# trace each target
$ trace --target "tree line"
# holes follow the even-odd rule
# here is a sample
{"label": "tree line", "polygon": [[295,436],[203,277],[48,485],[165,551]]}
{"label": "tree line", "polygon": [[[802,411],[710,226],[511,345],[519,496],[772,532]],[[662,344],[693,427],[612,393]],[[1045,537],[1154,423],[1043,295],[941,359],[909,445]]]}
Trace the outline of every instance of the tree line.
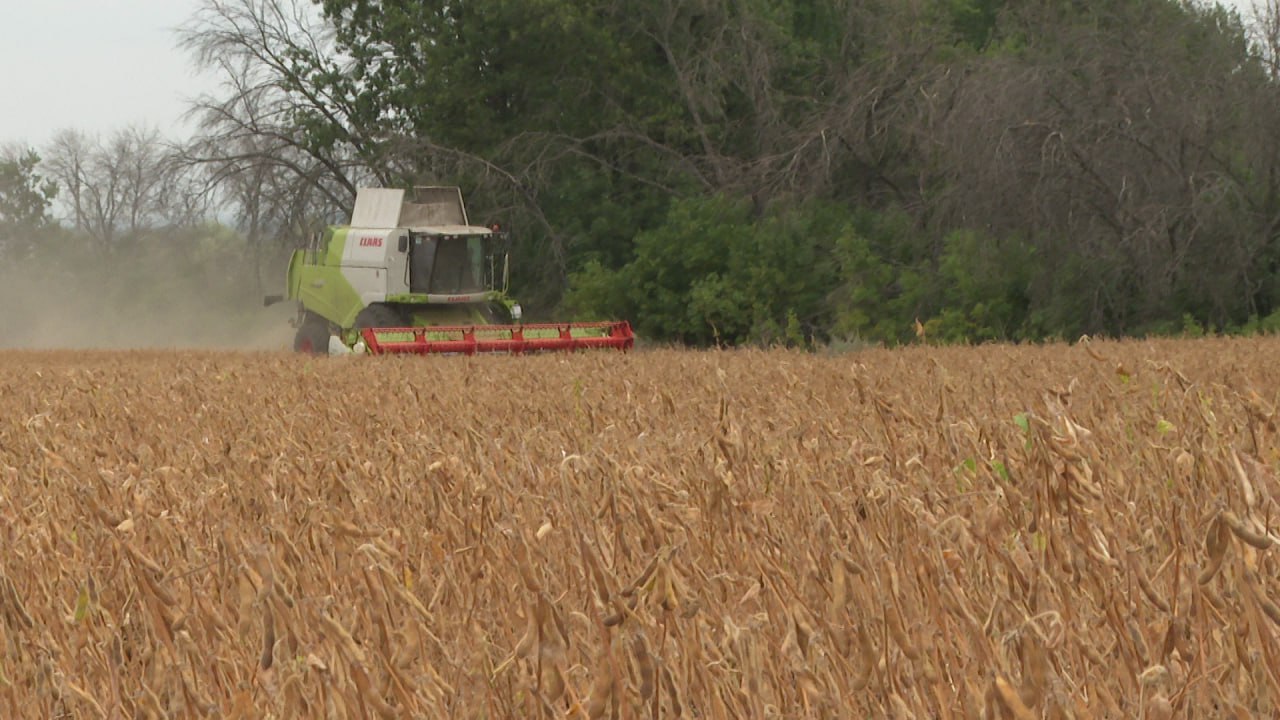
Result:
{"label": "tree line", "polygon": [[[920,334],[946,341],[1033,340],[1077,335],[1280,330],[1280,126],[1278,0],[1265,0],[1248,19],[1215,4],[1169,0],[893,0],[490,0],[391,2],[376,0],[205,0],[180,37],[195,61],[223,78],[223,91],[198,101],[198,135],[154,158],[148,184],[127,166],[108,174],[72,136],[62,136],[39,163],[14,152],[0,167],[0,221],[23,221],[55,185],[76,226],[108,248],[130,223],[187,222],[214,207],[231,216],[252,248],[285,248],[327,221],[342,220],[360,185],[460,184],[473,215],[513,231],[517,290],[536,315],[630,318],[646,338],[695,344],[901,342]],[[145,156],[143,137],[97,149],[102,157]]]}

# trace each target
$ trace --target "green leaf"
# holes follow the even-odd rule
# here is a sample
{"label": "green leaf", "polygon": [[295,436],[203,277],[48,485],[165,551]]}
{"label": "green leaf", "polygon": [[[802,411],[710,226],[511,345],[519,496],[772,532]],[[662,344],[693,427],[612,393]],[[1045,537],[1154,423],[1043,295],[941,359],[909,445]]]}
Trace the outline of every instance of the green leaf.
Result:
{"label": "green leaf", "polygon": [[1028,434],[1030,429],[1028,416],[1024,413],[1016,414],[1013,419],[1014,423],[1024,431]]}
{"label": "green leaf", "polygon": [[1008,482],[1009,480],[1009,474],[1006,467],[1002,461],[992,461],[991,466],[993,470],[1003,481]]}
{"label": "green leaf", "polygon": [[1157,432],[1161,434],[1166,434],[1174,430],[1176,426],[1164,419],[1160,419],[1157,423],[1156,428]]}
{"label": "green leaf", "polygon": [[77,597],[74,613],[74,620],[77,624],[81,622],[88,616],[90,598],[87,586],[82,586]]}

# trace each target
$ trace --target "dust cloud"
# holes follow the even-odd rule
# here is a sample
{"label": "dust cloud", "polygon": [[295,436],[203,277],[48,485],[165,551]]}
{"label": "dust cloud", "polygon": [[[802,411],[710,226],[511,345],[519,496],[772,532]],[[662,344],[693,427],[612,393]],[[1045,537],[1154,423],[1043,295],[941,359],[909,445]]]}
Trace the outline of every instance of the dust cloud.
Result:
{"label": "dust cloud", "polygon": [[297,306],[288,301],[264,308],[263,296],[284,292],[284,262],[276,261],[263,268],[240,247],[200,242],[168,243],[153,241],[105,255],[71,250],[5,260],[0,266],[0,349],[203,349],[290,350],[294,331],[290,324]]}

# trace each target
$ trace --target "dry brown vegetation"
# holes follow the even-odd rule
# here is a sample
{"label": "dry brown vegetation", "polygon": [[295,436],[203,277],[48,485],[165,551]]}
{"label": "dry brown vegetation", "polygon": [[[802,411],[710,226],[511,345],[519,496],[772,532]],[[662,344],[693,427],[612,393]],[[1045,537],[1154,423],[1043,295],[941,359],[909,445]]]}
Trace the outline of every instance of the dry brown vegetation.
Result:
{"label": "dry brown vegetation", "polygon": [[778,352],[600,354],[550,357],[315,360],[283,354],[18,352],[0,355],[0,713],[12,717],[772,717],[1027,718],[1272,716],[1280,710],[1280,569],[1276,564],[1278,341],[1265,339],[878,351],[829,358]]}

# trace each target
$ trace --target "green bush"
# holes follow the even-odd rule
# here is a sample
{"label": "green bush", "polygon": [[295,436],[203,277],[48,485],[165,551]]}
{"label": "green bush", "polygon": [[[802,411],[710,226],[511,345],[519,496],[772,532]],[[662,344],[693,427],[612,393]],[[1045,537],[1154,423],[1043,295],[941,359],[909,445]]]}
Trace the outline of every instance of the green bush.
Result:
{"label": "green bush", "polygon": [[1256,315],[1251,315],[1246,323],[1239,328],[1239,334],[1248,335],[1268,335],[1280,333],[1280,309],[1268,315],[1263,317]]}
{"label": "green bush", "polygon": [[1021,339],[1028,334],[1030,311],[1029,289],[1037,269],[1035,252],[1031,246],[1014,239],[993,238],[970,231],[956,231],[946,237],[939,267],[943,311],[926,325],[936,339],[951,342]]}
{"label": "green bush", "polygon": [[806,204],[768,209],[760,216],[748,201],[719,196],[674,202],[660,226],[635,237],[635,259],[614,271],[592,261],[572,276],[564,304],[575,317],[629,317],[643,336],[701,346],[744,343],[802,345],[824,338],[831,327],[831,313],[827,298],[835,279],[835,269],[829,258],[845,218],[842,208],[828,204]]}

